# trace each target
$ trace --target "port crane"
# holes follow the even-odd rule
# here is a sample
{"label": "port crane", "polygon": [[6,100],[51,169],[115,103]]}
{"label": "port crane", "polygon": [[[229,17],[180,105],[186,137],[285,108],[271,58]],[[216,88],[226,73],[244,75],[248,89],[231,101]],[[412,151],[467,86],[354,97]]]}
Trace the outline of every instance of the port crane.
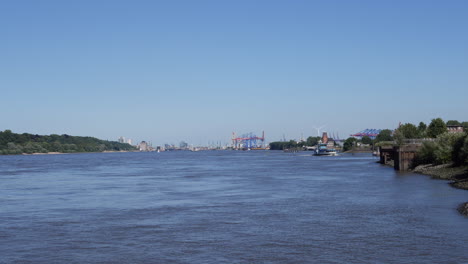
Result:
{"label": "port crane", "polygon": [[235,132],[232,133],[232,144],[234,149],[244,149],[248,150],[253,149],[260,149],[266,147],[264,146],[265,140],[265,134],[263,130],[261,138],[255,135],[255,134],[251,132],[252,133],[243,134],[239,137],[237,137]]}

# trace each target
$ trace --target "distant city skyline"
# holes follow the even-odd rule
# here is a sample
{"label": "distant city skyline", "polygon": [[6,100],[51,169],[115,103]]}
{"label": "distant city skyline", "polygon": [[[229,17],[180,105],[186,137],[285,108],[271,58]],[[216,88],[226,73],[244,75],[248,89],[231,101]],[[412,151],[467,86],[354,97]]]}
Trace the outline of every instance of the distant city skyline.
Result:
{"label": "distant city skyline", "polygon": [[43,1],[3,1],[0,5],[0,71],[1,103],[0,130],[10,129],[16,133],[51,134],[69,134],[117,141],[121,136],[132,139],[134,144],[144,141],[157,145],[186,143],[199,145],[215,142],[230,142],[232,132],[261,134],[265,130],[266,141],[316,136],[318,127],[325,126],[321,131],[339,134],[342,139],[367,128],[394,129],[401,123],[429,123],[434,118],[468,121],[468,33],[468,2],[460,0],[444,1],[298,1],[213,1],[62,1],[48,0]]}

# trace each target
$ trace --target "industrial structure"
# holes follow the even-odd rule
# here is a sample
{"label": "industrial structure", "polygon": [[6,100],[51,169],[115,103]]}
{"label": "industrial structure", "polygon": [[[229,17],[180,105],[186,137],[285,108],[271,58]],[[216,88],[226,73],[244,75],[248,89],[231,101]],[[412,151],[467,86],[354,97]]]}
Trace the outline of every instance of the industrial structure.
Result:
{"label": "industrial structure", "polygon": [[349,135],[357,139],[362,139],[362,137],[367,136],[371,138],[371,139],[375,139],[377,136],[382,130],[383,129],[366,129],[364,130],[359,132],[355,134]]}
{"label": "industrial structure", "polygon": [[251,150],[252,149],[265,149],[265,134],[263,130],[261,138],[255,135],[255,134],[251,132],[252,133],[242,134],[239,138],[238,135],[237,137],[235,132],[232,133],[232,148],[235,149]]}
{"label": "industrial structure", "polygon": [[343,142],[344,141],[342,138],[341,140],[338,133],[335,134],[334,131],[331,135],[334,142],[339,143]]}

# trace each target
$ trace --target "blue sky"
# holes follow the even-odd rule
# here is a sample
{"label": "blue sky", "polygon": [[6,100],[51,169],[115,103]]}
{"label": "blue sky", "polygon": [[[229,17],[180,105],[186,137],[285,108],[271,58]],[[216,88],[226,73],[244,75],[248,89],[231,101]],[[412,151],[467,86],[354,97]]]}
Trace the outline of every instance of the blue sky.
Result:
{"label": "blue sky", "polygon": [[326,125],[325,130],[339,134],[342,138],[366,128],[394,128],[400,123],[430,122],[435,117],[468,121],[468,1],[253,1],[179,1],[0,1],[0,79],[1,101],[0,130],[9,129],[21,133],[82,135],[114,140],[120,136],[151,141],[155,144],[174,143],[184,140],[193,144],[205,144],[209,141],[228,142],[233,131],[240,133],[265,131],[268,141],[304,136],[317,135],[314,127]]}

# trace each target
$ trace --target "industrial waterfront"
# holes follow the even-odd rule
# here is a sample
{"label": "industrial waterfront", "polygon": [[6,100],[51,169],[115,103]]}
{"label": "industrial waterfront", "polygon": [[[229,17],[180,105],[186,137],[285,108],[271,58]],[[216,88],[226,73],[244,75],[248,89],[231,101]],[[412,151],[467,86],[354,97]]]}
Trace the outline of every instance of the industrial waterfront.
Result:
{"label": "industrial waterfront", "polygon": [[468,221],[456,211],[456,205],[468,199],[466,191],[452,188],[444,181],[432,180],[426,176],[410,173],[402,173],[376,163],[377,159],[369,154],[346,154],[336,157],[315,157],[306,153],[286,153],[282,151],[166,151],[168,152],[87,153],[62,155],[0,156],[0,178],[2,185],[0,195],[0,239],[0,263],[350,263],[462,263],[467,260]]}

